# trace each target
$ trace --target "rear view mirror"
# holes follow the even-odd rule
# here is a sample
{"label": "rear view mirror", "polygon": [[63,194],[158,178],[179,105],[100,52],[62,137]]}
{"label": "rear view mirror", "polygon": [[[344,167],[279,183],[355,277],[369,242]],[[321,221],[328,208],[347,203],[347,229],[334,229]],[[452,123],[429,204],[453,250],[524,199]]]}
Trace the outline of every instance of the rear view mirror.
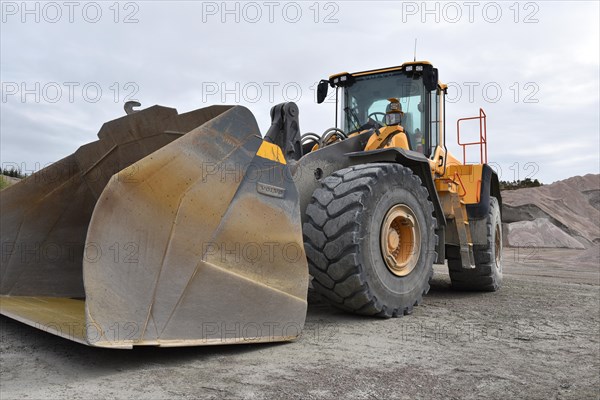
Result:
{"label": "rear view mirror", "polygon": [[429,67],[424,69],[423,78],[424,85],[427,91],[431,91],[436,90],[438,82],[438,69]]}
{"label": "rear view mirror", "polygon": [[319,104],[323,103],[326,97],[328,92],[329,82],[328,80],[321,80],[318,85],[317,88],[317,103]]}

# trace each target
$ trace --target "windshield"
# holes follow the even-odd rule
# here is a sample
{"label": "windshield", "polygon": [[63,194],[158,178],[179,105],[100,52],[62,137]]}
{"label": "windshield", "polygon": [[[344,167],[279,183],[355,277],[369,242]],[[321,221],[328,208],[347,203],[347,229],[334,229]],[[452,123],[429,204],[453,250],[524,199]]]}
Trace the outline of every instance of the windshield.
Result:
{"label": "windshield", "polygon": [[421,143],[420,139],[425,131],[426,92],[422,80],[410,78],[399,72],[393,72],[361,77],[357,77],[355,82],[352,86],[344,88],[342,103],[342,129],[346,132],[356,131],[371,119],[383,126],[386,108],[389,103],[388,98],[398,98],[404,113],[401,124],[409,139],[414,150]]}

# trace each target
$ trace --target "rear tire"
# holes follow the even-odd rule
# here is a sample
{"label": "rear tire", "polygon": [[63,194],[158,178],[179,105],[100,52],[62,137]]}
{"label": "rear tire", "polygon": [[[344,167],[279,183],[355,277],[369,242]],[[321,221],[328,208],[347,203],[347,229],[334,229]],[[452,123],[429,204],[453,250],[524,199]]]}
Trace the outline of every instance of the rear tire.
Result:
{"label": "rear tire", "polygon": [[[460,290],[483,291],[496,291],[501,287],[502,281],[502,229],[499,203],[495,197],[490,197],[490,209],[486,218],[482,220],[470,221],[474,244],[473,249],[476,268],[472,269],[461,268],[460,251],[458,246],[447,246],[447,253],[449,273],[453,288]],[[483,224],[479,230],[476,224]]]}
{"label": "rear tire", "polygon": [[[305,247],[314,289],[336,307],[359,314],[386,317],[396,317],[411,313],[414,305],[419,304],[429,289],[429,281],[433,272],[432,266],[436,256],[435,248],[437,239],[435,232],[436,220],[433,216],[433,204],[429,201],[427,189],[422,186],[420,178],[412,173],[410,169],[397,164],[376,163],[355,166],[338,171],[323,180],[321,188],[316,189],[306,210],[306,222],[303,226]],[[397,255],[405,248],[411,249],[398,258],[403,266],[395,270],[388,266],[391,261],[384,259],[382,223],[388,223],[389,215],[401,215],[393,220],[395,230],[400,220],[403,224],[398,230],[406,239],[390,230]],[[404,229],[408,226],[414,233],[410,238],[421,238],[407,241]]]}

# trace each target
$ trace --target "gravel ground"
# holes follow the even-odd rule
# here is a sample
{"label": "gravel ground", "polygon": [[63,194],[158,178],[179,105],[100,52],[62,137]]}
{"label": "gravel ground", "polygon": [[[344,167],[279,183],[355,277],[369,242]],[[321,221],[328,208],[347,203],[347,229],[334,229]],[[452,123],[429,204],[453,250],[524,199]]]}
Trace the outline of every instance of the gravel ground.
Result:
{"label": "gravel ground", "polygon": [[504,287],[497,293],[468,293],[452,291],[444,266],[437,266],[430,293],[411,316],[387,320],[359,317],[338,312],[311,294],[306,328],[302,337],[295,342],[282,344],[180,348],[137,348],[125,351],[89,348],[37,330],[1,316],[0,367],[0,398],[57,399],[122,398],[278,398],[450,399],[519,398],[548,399],[600,399],[600,269],[598,258],[581,259],[582,251],[573,250],[505,249]]}

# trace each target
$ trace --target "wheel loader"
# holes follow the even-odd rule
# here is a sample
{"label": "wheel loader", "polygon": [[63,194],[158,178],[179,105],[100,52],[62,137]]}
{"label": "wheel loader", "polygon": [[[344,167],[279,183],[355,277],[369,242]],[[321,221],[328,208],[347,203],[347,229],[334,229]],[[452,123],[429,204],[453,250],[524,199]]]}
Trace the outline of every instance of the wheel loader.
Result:
{"label": "wheel loader", "polygon": [[[452,285],[459,290],[496,291],[502,282],[501,200],[497,176],[487,163],[486,113],[457,121],[458,140],[465,157],[467,148],[479,150],[475,164],[451,156],[446,147],[445,85],[438,81],[438,70],[428,61],[414,61],[390,68],[334,75],[318,83],[317,102],[335,98],[336,112],[333,126],[322,134],[300,132],[298,107],[293,103],[283,103],[271,108],[272,125],[263,137],[251,112],[242,106],[211,106],[182,114],[160,105],[141,110],[126,105],[127,115],[102,125],[97,140],[79,148],[76,152],[0,192],[1,224],[0,313],[51,333],[91,346],[117,348],[140,346],[180,346],[287,341],[300,336],[305,320],[309,285],[336,308],[367,316],[396,317],[411,313],[428,291],[434,263],[447,263]],[[464,139],[464,125],[466,120],[480,124],[476,139]]]}

